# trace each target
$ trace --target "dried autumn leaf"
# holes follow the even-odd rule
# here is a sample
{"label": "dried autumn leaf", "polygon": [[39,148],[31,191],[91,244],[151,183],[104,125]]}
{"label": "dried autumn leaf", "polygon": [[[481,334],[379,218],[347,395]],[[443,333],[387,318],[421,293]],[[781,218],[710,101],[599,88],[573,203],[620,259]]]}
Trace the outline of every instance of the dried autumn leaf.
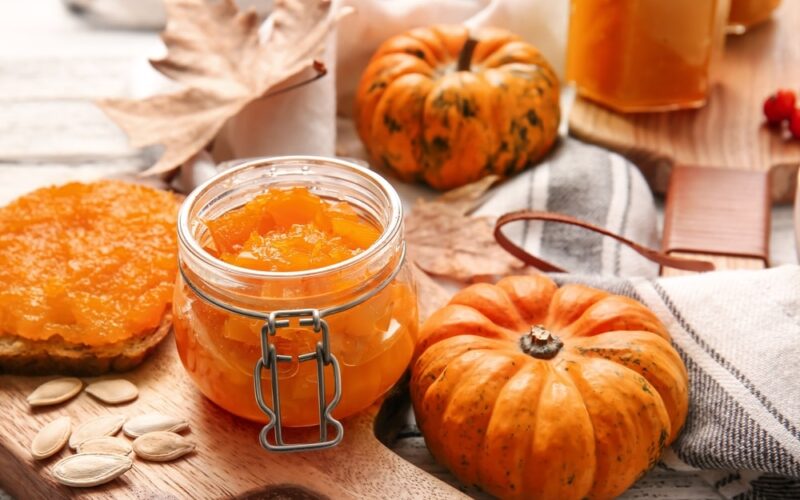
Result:
{"label": "dried autumn leaf", "polygon": [[419,309],[419,321],[423,322],[437,310],[446,305],[452,295],[439,283],[421,269],[412,261],[409,267],[416,283]]}
{"label": "dried autumn leaf", "polygon": [[162,36],[169,54],[163,59],[150,62],[157,70],[187,87],[175,93],[155,96],[143,100],[113,99],[100,100],[98,104],[127,134],[133,147],[163,144],[164,152],[159,161],[144,173],[151,174],[165,172],[176,168],[204,148],[217,134],[226,122],[251,102],[264,96],[291,78],[306,71],[324,72],[324,68],[317,60],[322,54],[326,37],[338,19],[351,10],[334,10],[331,0],[278,0],[261,36],[255,11],[239,12],[233,0],[225,0],[213,3],[195,0],[167,0],[165,4],[169,21]]}
{"label": "dried autumn leaf", "polygon": [[468,215],[476,206],[481,198],[498,178],[487,178],[477,182],[446,193],[433,201],[418,200],[410,214],[406,218],[406,238],[410,259],[426,273],[465,282],[473,281],[489,275],[505,275],[521,269],[524,265],[499,247],[493,237],[494,217],[473,217]]}
{"label": "dried autumn leaf", "polygon": [[475,182],[453,189],[442,194],[437,198],[437,202],[445,203],[448,207],[464,215],[472,212],[480,203],[487,191],[501,179],[496,175],[489,175]]}

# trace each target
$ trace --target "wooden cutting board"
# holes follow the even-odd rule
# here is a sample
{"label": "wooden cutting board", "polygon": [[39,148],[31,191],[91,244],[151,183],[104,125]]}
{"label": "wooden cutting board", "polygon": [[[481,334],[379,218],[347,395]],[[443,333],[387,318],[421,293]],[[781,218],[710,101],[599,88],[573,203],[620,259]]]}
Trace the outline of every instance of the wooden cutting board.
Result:
{"label": "wooden cutting board", "polygon": [[784,0],[770,21],[741,36],[728,36],[723,57],[707,105],[699,110],[624,115],[615,113],[582,98],[576,98],[569,117],[569,132],[576,137],[621,152],[639,166],[656,192],[665,193],[672,165],[679,164],[772,171],[772,199],[788,202],[792,199],[796,184],[797,169],[800,164],[800,140],[791,140],[786,133],[779,134],[765,126],[762,115],[762,100],[779,88],[800,89],[800,0]]}
{"label": "wooden cutting board", "polygon": [[[380,443],[376,433],[385,439],[402,396],[392,398],[345,422],[344,441],[337,448],[315,452],[279,454],[265,452],[258,443],[259,425],[232,416],[203,397],[188,378],[179,360],[171,335],[141,367],[122,376],[137,384],[140,390],[139,398],[128,404],[109,406],[100,403],[84,392],[64,404],[30,411],[25,398],[36,386],[52,377],[0,376],[0,398],[3,402],[3,414],[0,429],[0,487],[18,499],[99,498],[211,498],[230,497],[279,499],[346,498],[434,499],[465,498],[460,492],[404,460]],[[186,418],[191,426],[186,436],[197,443],[197,452],[171,463],[152,463],[135,458],[133,468],[120,478],[105,485],[87,489],[74,489],[52,481],[50,470],[57,461],[72,453],[67,449],[44,461],[34,461],[29,454],[29,443],[44,424],[62,415],[70,416],[74,426],[93,417],[111,413],[132,416],[153,411]],[[286,440],[319,437],[302,431],[290,433]]]}
{"label": "wooden cutting board", "polygon": [[[741,36],[727,36],[724,57],[716,69],[715,83],[712,87],[707,105],[699,109],[660,113],[620,114],[580,97],[576,98],[569,116],[569,133],[583,140],[617,151],[631,159],[641,170],[655,192],[666,193],[673,165],[683,165],[750,170],[769,172],[772,200],[780,202],[792,202],[797,184],[797,171],[800,164],[800,140],[792,139],[786,129],[775,131],[764,124],[762,105],[765,98],[779,88],[800,88],[800,1],[784,1],[770,21]],[[718,269],[743,268],[755,269],[765,267],[761,259],[688,253],[672,254],[712,261]],[[666,275],[685,274],[680,271],[664,269]],[[714,204],[713,191],[709,196],[708,203]]]}
{"label": "wooden cutting board", "polygon": [[794,207],[794,215],[795,237],[795,249],[798,256],[798,260],[800,261],[800,178],[798,181],[798,189],[797,189]]}

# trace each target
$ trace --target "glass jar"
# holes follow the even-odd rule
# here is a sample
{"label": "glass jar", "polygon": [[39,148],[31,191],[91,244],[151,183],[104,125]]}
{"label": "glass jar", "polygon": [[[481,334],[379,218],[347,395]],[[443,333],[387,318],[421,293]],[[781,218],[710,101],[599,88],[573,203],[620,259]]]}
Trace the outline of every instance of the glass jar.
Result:
{"label": "glass jar", "polygon": [[750,28],[769,19],[772,13],[780,4],[782,0],[731,0],[730,14],[728,20],[728,32],[735,34],[743,34]]}
{"label": "glass jar", "polygon": [[710,67],[722,49],[730,0],[571,0],[566,78],[575,84],[578,94],[619,111],[628,112],[658,111],[699,107],[705,104],[709,87]]}
{"label": "glass jar", "polygon": [[[336,420],[365,409],[395,384],[407,368],[415,345],[418,319],[415,288],[404,260],[402,205],[396,191],[380,176],[358,165],[338,159],[296,156],[249,160],[214,177],[192,192],[186,199],[179,214],[179,274],[173,305],[175,337],[182,364],[204,395],[223,408],[244,418],[269,423],[262,433],[262,445],[281,450],[280,426],[297,427],[320,425],[322,437],[328,424],[339,425]],[[287,188],[302,186],[324,199],[349,202],[362,216],[383,230],[378,240],[363,252],[331,266],[294,272],[267,272],[238,267],[219,260],[203,249],[212,240],[204,222],[237,208],[271,188]],[[274,425],[277,444],[266,442],[266,434]],[[324,400],[318,400],[318,390],[324,392]],[[272,384],[272,373],[277,374],[277,384]]]}

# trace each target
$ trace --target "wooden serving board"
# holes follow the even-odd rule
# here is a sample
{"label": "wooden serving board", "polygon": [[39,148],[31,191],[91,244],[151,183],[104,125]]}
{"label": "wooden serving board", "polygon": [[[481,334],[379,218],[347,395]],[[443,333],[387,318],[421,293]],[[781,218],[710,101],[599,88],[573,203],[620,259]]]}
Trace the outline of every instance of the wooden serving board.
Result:
{"label": "wooden serving board", "polygon": [[798,260],[800,260],[800,179],[798,179],[798,186],[795,200],[794,209],[795,247],[798,256]]}
{"label": "wooden serving board", "polygon": [[[52,377],[0,376],[0,399],[4,402],[0,431],[0,487],[18,499],[97,498],[259,498],[280,499],[345,498],[430,499],[464,498],[462,493],[404,460],[380,443],[376,433],[385,439],[403,396],[387,398],[383,405],[377,405],[345,422],[344,441],[334,449],[315,452],[275,454],[263,450],[257,441],[261,425],[232,416],[203,397],[184,373],[171,334],[140,368],[122,375],[140,388],[139,399],[127,404],[111,406],[100,403],[84,392],[74,399],[60,405],[31,410],[24,399],[36,386]],[[86,489],[74,489],[55,483],[49,471],[57,461],[72,453],[67,448],[45,461],[34,461],[29,454],[30,442],[44,424],[64,414],[72,418],[73,427],[93,417],[111,413],[132,416],[152,411],[183,417],[189,421],[191,427],[185,435],[197,444],[197,452],[170,463],[154,463],[135,459],[133,468],[121,477],[105,485]],[[315,431],[289,432],[287,440],[318,437]]]}
{"label": "wooden serving board", "polygon": [[582,98],[576,98],[569,117],[569,132],[576,137],[621,152],[639,166],[655,191],[665,193],[672,165],[679,164],[771,171],[773,200],[787,202],[792,201],[800,159],[800,140],[791,140],[787,131],[778,133],[763,124],[762,105],[764,99],[779,88],[800,89],[800,1],[786,0],[772,16],[772,20],[743,35],[727,37],[724,55],[718,67],[707,105],[701,109],[662,113],[618,114]]}

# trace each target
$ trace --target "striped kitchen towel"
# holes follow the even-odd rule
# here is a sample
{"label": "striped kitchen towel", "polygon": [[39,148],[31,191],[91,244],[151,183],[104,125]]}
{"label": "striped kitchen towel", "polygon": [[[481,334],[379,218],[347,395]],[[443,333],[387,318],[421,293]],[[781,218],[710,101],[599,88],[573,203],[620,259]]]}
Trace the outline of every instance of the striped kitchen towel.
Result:
{"label": "striped kitchen towel", "polygon": [[[739,500],[756,499],[800,499],[800,266],[795,265],[757,271],[727,271],[668,278],[623,278],[558,274],[553,276],[559,284],[582,283],[639,300],[653,310],[670,331],[674,345],[688,369],[690,382],[690,410],[681,435],[663,456],[661,467],[697,473],[726,498]],[[410,414],[409,424],[401,435],[406,438],[420,435]]]}
{"label": "striped kitchen towel", "polygon": [[[549,157],[540,164],[510,179],[491,191],[486,202],[475,211],[475,215],[497,216],[519,210],[549,211],[569,215],[605,228],[628,239],[652,248],[658,248],[659,238],[657,213],[652,194],[641,173],[634,165],[616,153],[569,138],[564,138]],[[645,259],[629,248],[612,239],[572,226],[549,222],[528,221],[510,226],[503,231],[515,243],[530,253],[575,273],[605,275],[654,277],[658,275],[659,266]]]}
{"label": "striped kitchen towel", "polygon": [[663,465],[678,470],[703,470],[702,475],[727,499],[800,499],[800,266],[784,266],[762,271],[729,271],[660,279],[626,279],[562,275],[556,281],[585,283],[635,298],[651,308],[668,328],[690,375],[690,411],[682,434],[663,458]]}

